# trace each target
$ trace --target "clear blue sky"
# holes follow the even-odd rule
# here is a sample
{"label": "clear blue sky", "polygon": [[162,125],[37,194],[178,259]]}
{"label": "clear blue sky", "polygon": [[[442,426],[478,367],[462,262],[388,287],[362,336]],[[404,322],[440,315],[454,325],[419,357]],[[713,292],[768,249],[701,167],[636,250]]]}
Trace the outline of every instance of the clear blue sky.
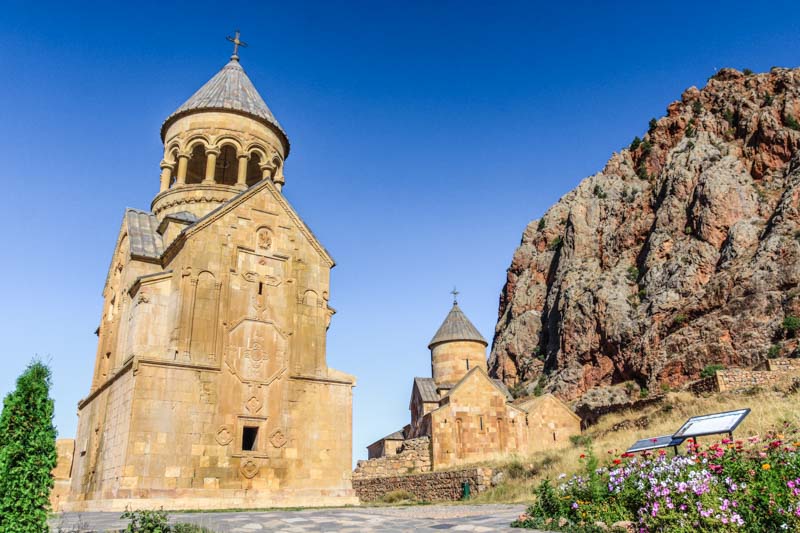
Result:
{"label": "clear blue sky", "polygon": [[0,19],[0,171],[5,199],[0,215],[2,301],[0,308],[0,395],[5,395],[28,361],[37,353],[53,364],[57,427],[62,437],[75,434],[77,401],[89,391],[104,280],[124,207],[147,208],[158,187],[161,121],[226,63],[231,50],[224,37],[238,27],[249,46],[241,52],[242,64],[289,135],[293,149],[286,166],[286,196],[338,261],[332,275],[331,304],[338,310],[328,334],[328,365],[358,375],[354,398],[354,457],[363,458],[367,444],[407,423],[411,380],[430,373],[427,343],[450,308],[449,290],[458,285],[462,307],[486,338],[491,340],[505,271],[525,226],[585,177],[599,170],[612,152],[627,144],[690,85],[702,86],[715,69],[727,66],[757,70],[800,65],[800,2],[760,3],[731,1],[658,6],[659,2],[573,2],[249,2],[107,2],[91,4],[5,1]]}

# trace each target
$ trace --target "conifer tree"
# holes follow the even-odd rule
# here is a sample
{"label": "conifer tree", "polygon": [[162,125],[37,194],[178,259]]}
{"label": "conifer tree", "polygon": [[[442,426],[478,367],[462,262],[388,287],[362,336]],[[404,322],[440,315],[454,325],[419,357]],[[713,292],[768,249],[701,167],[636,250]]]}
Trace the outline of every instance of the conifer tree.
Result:
{"label": "conifer tree", "polygon": [[0,533],[41,533],[48,530],[47,522],[50,491],[53,485],[52,470],[56,466],[57,454],[55,442],[56,430],[53,424],[54,402],[49,396],[51,377],[50,369],[40,361],[33,361],[17,380],[16,389],[5,397],[0,422]]}

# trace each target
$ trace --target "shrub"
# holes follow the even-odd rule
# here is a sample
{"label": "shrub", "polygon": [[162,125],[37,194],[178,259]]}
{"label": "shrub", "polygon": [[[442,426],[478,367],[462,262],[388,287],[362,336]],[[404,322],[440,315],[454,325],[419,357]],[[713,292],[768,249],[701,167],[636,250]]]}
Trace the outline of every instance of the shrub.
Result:
{"label": "shrub", "polygon": [[529,473],[520,461],[515,459],[506,465],[505,470],[509,478],[513,480],[522,479],[529,477]]}
{"label": "shrub", "polygon": [[642,151],[645,156],[649,155],[651,152],[653,147],[652,143],[648,140],[646,140],[642,142]]}
{"label": "shrub", "polygon": [[629,280],[634,282],[638,280],[640,273],[639,269],[635,266],[632,266],[627,269],[627,276]]}
{"label": "shrub", "polygon": [[554,251],[558,249],[561,246],[562,242],[562,237],[558,236],[549,243],[548,248],[550,251]]}
{"label": "shrub", "polygon": [[635,383],[631,381],[627,381],[626,383],[625,381],[625,388],[628,394],[632,394],[636,387]]}
{"label": "shrub", "polygon": [[724,370],[726,367],[720,364],[709,364],[701,371],[700,376],[703,378],[709,378],[715,376],[718,370]]}
{"label": "shrub", "polygon": [[800,317],[789,315],[783,319],[782,326],[783,329],[788,335],[793,336],[795,335],[798,329],[800,329]]}
{"label": "shrub", "polygon": [[50,491],[53,485],[51,472],[56,465],[57,455],[55,443],[56,430],[53,424],[54,402],[49,396],[51,381],[50,369],[40,361],[33,361],[17,379],[15,390],[5,396],[0,422],[0,532],[29,533],[39,533],[48,529],[47,524]]}
{"label": "shrub", "polygon": [[800,131],[800,123],[790,114],[786,114],[784,118],[784,123],[791,129]]}
{"label": "shrub", "polygon": [[700,114],[703,110],[704,109],[702,104],[699,100],[695,100],[692,105],[692,109],[695,114]]}
{"label": "shrub", "polygon": [[533,395],[537,397],[542,395],[544,393],[545,377],[544,375],[541,375],[538,380],[536,385],[533,391]]}
{"label": "shrub", "polygon": [[693,232],[692,227],[687,225],[684,230],[684,233],[687,235],[691,235]]}
{"label": "shrub", "polygon": [[735,124],[735,116],[733,110],[729,109],[725,109],[723,113],[723,114],[724,119],[732,126],[736,125]]}
{"label": "shrub", "polygon": [[765,93],[764,98],[764,106],[770,106],[772,105],[774,100],[772,95],[768,93]]}
{"label": "shrub", "polygon": [[630,151],[635,151],[642,143],[642,141],[637,135],[632,141],[629,147]]}
{"label": "shrub", "polygon": [[643,180],[649,180],[650,178],[646,165],[644,161],[640,161],[636,169],[636,173],[639,178]]}
{"label": "shrub", "polygon": [[649,395],[649,389],[645,387],[641,387],[639,392],[640,394],[640,398],[642,398],[643,399],[648,397]]}
{"label": "shrub", "polygon": [[379,500],[384,503],[396,503],[406,501],[416,501],[416,497],[408,491],[399,489],[388,492],[382,496]]}
{"label": "shrub", "polygon": [[569,439],[572,445],[576,447],[586,447],[591,446],[592,442],[592,438],[588,435],[577,434],[569,435]]}
{"label": "shrub", "polygon": [[643,300],[647,298],[647,290],[643,288],[637,292],[638,299]]}
{"label": "shrub", "polygon": [[600,199],[604,199],[608,196],[607,195],[604,191],[601,185],[597,184],[594,187],[593,192],[594,196],[600,198]]}
{"label": "shrub", "polygon": [[688,316],[684,314],[677,314],[673,320],[673,325],[680,327],[681,326],[688,321]]}
{"label": "shrub", "polygon": [[780,345],[776,344],[773,344],[768,350],[767,355],[768,358],[772,359],[776,358],[780,355],[781,349]]}
{"label": "shrub", "polygon": [[120,518],[130,520],[125,530],[125,533],[172,533],[172,528],[168,521],[168,516],[165,510],[138,510],[132,511],[129,509],[122,514]]}
{"label": "shrub", "polygon": [[545,222],[544,218],[540,218],[538,222],[537,229],[539,231],[543,230],[545,227]]}
{"label": "shrub", "polygon": [[747,68],[746,68],[742,71],[744,75],[749,76],[754,74],[754,73],[751,69]]}
{"label": "shrub", "polygon": [[657,121],[655,118],[651,118],[648,125],[649,126],[648,133],[652,133],[657,127]]}

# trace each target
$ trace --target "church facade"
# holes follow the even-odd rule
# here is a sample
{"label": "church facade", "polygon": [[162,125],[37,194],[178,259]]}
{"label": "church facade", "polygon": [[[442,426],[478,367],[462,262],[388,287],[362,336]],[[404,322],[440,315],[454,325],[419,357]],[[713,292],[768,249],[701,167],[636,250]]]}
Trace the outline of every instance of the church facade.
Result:
{"label": "church facade", "polygon": [[187,509],[347,504],[356,502],[351,486],[353,376],[326,366],[326,333],[335,310],[329,304],[329,281],[333,259],[283,196],[284,164],[290,149],[288,137],[249,79],[234,53],[229,63],[170,116],[160,128],[164,149],[158,192],[148,211],[128,209],[124,214],[105,283],[94,374],[88,395],[79,402],[79,421],[71,466],[69,494],[62,499],[61,510],[122,510],[135,499],[135,508]]}
{"label": "church facade", "polygon": [[[360,461],[355,474],[360,477],[413,473],[422,470],[445,470],[464,465],[507,458],[513,455],[525,456],[535,452],[570,446],[569,437],[581,433],[581,419],[565,404],[550,394],[516,401],[502,382],[487,375],[486,341],[454,301],[453,307],[428,345],[431,357],[431,377],[416,377],[413,382],[409,407],[411,418],[410,424],[368,446],[370,461]],[[404,455],[408,449],[417,453],[421,442],[427,441],[429,460],[410,462]]]}

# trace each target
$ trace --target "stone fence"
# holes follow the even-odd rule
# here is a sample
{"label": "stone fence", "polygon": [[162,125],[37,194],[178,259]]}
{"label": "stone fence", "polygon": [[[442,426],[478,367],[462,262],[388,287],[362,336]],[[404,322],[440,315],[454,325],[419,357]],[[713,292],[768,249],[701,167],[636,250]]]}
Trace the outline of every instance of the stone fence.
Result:
{"label": "stone fence", "polygon": [[689,385],[688,389],[695,393],[733,391],[742,390],[757,387],[777,387],[789,385],[794,378],[800,377],[800,359],[778,358],[774,359],[768,359],[751,369],[733,368],[716,371],[713,377],[701,379]]}
{"label": "stone fence", "polygon": [[398,447],[396,454],[367,460],[359,460],[353,474],[353,479],[404,475],[423,472],[430,472],[432,468],[430,445],[430,437],[427,436],[406,440]]}
{"label": "stone fence", "polygon": [[472,468],[464,470],[433,472],[411,475],[367,478],[354,478],[352,484],[357,495],[362,502],[369,502],[378,500],[386,494],[395,491],[406,491],[422,501],[460,500],[463,495],[463,484],[468,482],[471,494],[477,494],[489,488],[493,471],[488,468]]}

